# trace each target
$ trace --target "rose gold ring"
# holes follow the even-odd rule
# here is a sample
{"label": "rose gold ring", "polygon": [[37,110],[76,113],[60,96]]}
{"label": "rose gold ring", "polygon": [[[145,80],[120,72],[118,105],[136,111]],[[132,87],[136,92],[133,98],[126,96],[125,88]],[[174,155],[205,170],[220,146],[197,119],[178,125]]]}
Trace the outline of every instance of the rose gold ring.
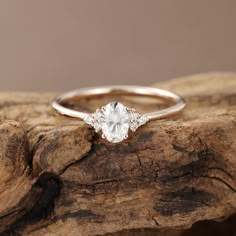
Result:
{"label": "rose gold ring", "polygon": [[[137,86],[122,85],[124,86],[109,86],[85,88],[70,91],[59,96],[54,99],[51,104],[56,111],[63,115],[79,118],[83,120],[94,128],[96,132],[102,131],[102,137],[113,143],[119,142],[127,138],[128,136],[129,129],[134,132],[137,128],[151,120],[166,118],[181,111],[185,108],[186,104],[185,100],[180,96],[172,92],[158,88]],[[98,109],[93,114],[71,109],[64,106],[63,103],[70,100],[94,97],[100,95],[109,95],[124,96],[131,95],[162,99],[174,103],[170,107],[149,113],[141,114],[137,113],[135,109],[126,107],[118,102],[112,102]]]}

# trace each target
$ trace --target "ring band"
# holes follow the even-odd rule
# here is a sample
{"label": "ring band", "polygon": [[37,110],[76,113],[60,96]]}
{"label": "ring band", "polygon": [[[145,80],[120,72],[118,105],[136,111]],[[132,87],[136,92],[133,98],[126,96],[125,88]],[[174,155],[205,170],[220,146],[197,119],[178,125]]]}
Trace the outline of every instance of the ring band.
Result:
{"label": "ring band", "polygon": [[[142,125],[151,120],[165,118],[178,113],[185,108],[186,104],[185,100],[181,96],[166,90],[150,87],[122,85],[124,86],[109,86],[85,88],[70,91],[59,96],[54,99],[51,104],[56,111],[63,115],[79,118],[83,120],[88,124],[94,127],[96,132],[102,131],[102,136],[111,142],[120,142],[128,137],[128,130],[136,131],[137,128]],[[132,108],[128,108],[117,102],[112,102],[101,108],[98,108],[95,113],[88,113],[71,109],[62,105],[62,103],[71,99],[75,99],[90,98],[99,95],[114,95],[118,96],[127,95],[143,96],[153,98],[162,99],[173,102],[174,105],[164,109],[140,115]]]}

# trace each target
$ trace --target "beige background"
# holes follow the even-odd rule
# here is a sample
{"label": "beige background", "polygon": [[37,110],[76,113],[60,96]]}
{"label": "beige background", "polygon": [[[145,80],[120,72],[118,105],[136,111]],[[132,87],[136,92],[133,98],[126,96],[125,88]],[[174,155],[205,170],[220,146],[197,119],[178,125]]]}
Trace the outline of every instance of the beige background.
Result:
{"label": "beige background", "polygon": [[84,0],[0,0],[0,90],[64,90],[77,87],[104,84],[149,84],[170,78],[198,72],[215,71],[236,71],[236,1],[231,0]]}

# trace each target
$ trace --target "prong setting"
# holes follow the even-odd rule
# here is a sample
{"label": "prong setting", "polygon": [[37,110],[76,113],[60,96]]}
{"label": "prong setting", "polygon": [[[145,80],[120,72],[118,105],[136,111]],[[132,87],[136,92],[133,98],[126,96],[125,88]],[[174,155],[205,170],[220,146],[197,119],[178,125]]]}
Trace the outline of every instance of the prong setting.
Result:
{"label": "prong setting", "polygon": [[97,133],[101,131],[102,133],[102,138],[106,138],[109,141],[113,143],[121,142],[123,140],[128,138],[128,133],[129,129],[134,132],[141,126],[145,124],[145,123],[149,121],[148,117],[137,113],[135,109],[126,107],[121,104],[117,102],[112,102],[102,107],[97,109],[95,113],[89,114],[84,120],[85,122],[93,127]]}

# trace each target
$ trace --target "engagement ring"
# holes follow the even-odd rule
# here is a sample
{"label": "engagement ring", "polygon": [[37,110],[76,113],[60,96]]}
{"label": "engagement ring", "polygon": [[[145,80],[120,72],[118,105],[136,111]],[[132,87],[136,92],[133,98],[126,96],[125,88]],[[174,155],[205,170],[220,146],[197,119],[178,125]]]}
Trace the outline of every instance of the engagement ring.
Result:
{"label": "engagement ring", "polygon": [[[106,138],[109,142],[116,143],[128,138],[129,129],[134,133],[139,127],[152,120],[164,118],[177,113],[184,109],[186,105],[186,103],[182,97],[176,94],[166,90],[151,87],[133,86],[105,86],[103,87],[84,88],[71,91],[55,98],[51,104],[56,111],[63,115],[79,118],[94,128],[97,133],[101,132],[103,138]],[[89,98],[102,95],[108,95],[125,96],[129,95],[147,97],[166,100],[174,103],[170,107],[149,113],[144,114],[140,114],[133,108],[129,108],[118,102],[114,101],[98,109],[93,113],[88,113],[68,108],[62,104],[66,103],[64,102],[76,99]]]}

